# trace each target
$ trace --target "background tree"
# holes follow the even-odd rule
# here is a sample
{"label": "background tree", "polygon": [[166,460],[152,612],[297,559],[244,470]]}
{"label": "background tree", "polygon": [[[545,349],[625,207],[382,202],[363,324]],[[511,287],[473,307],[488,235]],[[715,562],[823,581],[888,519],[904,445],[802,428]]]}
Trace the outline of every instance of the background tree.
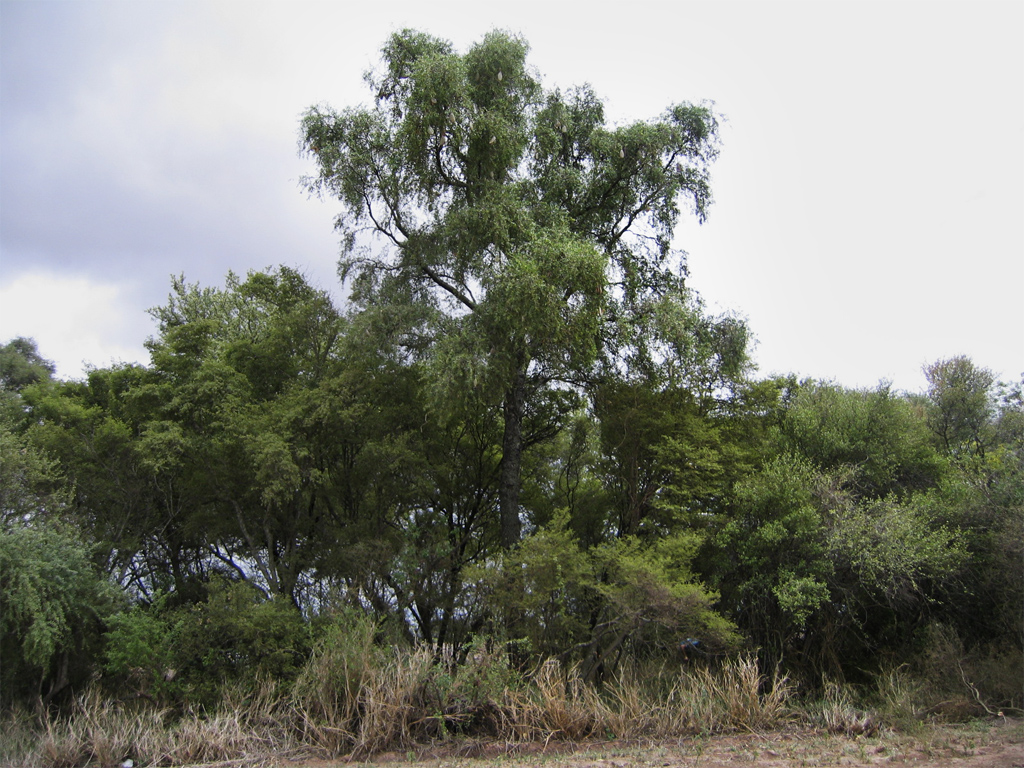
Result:
{"label": "background tree", "polygon": [[206,555],[240,578],[257,572],[262,589],[294,600],[317,559],[319,536],[343,521],[330,490],[344,471],[351,403],[345,383],[339,377],[337,347],[342,321],[326,294],[309,286],[298,272],[284,267],[271,272],[253,272],[243,281],[230,274],[224,290],[203,290],[177,280],[169,304],[154,311],[161,334],[149,344],[158,383],[153,393],[162,403],[161,417],[148,424],[144,433],[161,459],[173,465],[190,493],[189,528],[206,532]]}
{"label": "background tree", "polygon": [[780,426],[779,449],[797,452],[822,470],[839,470],[849,473],[848,481],[860,496],[876,498],[892,493],[899,495],[934,487],[943,470],[943,461],[934,449],[926,424],[917,408],[906,398],[884,383],[872,390],[854,390],[830,383],[806,382],[794,392]]}
{"label": "background tree", "polygon": [[29,698],[46,705],[73,683],[85,683],[94,667],[103,620],[116,606],[117,594],[91,561],[88,545],[83,543],[81,533],[72,527],[51,522],[46,525],[19,524],[8,527],[0,534],[0,651],[4,657],[0,675],[3,703]]}
{"label": "background tree", "polygon": [[67,511],[94,545],[92,554],[98,567],[124,586],[145,596],[160,588],[187,594],[194,572],[201,572],[202,545],[183,523],[190,501],[172,458],[172,432],[154,428],[154,424],[163,424],[160,399],[156,395],[156,376],[142,367],[135,365],[91,370],[84,381],[61,382],[49,388],[30,388],[24,395],[37,420],[28,432],[31,440],[58,460],[74,491]]}
{"label": "background tree", "polygon": [[925,367],[924,372],[929,384],[927,395],[931,403],[929,414],[929,425],[938,437],[945,451],[952,455],[964,454],[982,456],[993,435],[993,419],[995,408],[993,386],[996,380],[991,371],[975,366],[967,356],[958,356],[945,360],[940,360]]}
{"label": "background tree", "polygon": [[727,426],[743,411],[740,401],[750,367],[748,353],[749,331],[744,323],[733,317],[708,315],[698,297],[673,295],[662,300],[656,314],[642,323],[646,353],[643,363],[622,371],[619,376],[605,375],[593,390],[593,409],[600,425],[601,445],[604,458],[602,473],[618,507],[616,524],[619,535],[635,535],[646,524],[650,533],[673,531],[695,512],[707,513],[710,498],[723,495],[737,457]]}
{"label": "background tree", "polygon": [[35,384],[45,384],[52,383],[55,365],[40,355],[34,340],[18,337],[0,347],[0,418],[11,428],[19,431],[28,427],[27,414],[22,395],[23,390]]}
{"label": "background tree", "polygon": [[30,384],[50,380],[55,372],[55,364],[41,356],[33,339],[19,337],[12,340],[0,348],[0,391],[18,391]]}
{"label": "background tree", "polygon": [[929,379],[927,416],[939,449],[950,459],[950,466],[934,496],[934,513],[963,531],[965,545],[970,555],[970,567],[963,572],[961,590],[943,614],[943,620],[952,625],[968,651],[997,653],[1009,651],[1017,658],[1023,658],[1024,633],[1019,610],[1024,601],[1024,570],[1020,566],[1024,553],[1024,403],[1021,383],[998,384],[990,371],[975,365],[970,358],[962,356],[936,362],[925,369]]}
{"label": "background tree", "polygon": [[40,524],[47,520],[59,520],[67,510],[71,496],[71,490],[56,461],[37,448],[24,433],[16,432],[3,414],[0,414],[0,530],[29,523]]}
{"label": "background tree", "polygon": [[614,672],[622,658],[671,657],[676,651],[680,637],[699,636],[708,652],[721,653],[736,650],[740,641],[733,624],[713,609],[718,596],[701,583],[691,568],[700,543],[699,535],[677,534],[646,543],[635,537],[622,537],[596,547],[582,548],[569,529],[567,515],[559,514],[547,527],[524,540],[516,550],[503,553],[485,568],[471,569],[472,592],[521,654],[529,658],[557,658],[564,662],[578,662],[584,677],[592,682]]}

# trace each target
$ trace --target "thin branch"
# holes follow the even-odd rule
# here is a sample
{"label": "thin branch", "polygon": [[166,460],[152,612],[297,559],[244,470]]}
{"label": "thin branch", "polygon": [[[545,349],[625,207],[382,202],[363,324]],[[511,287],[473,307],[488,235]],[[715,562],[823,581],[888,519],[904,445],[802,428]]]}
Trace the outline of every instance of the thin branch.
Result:
{"label": "thin branch", "polygon": [[478,304],[458,290],[455,286],[448,282],[438,273],[433,269],[425,264],[421,263],[417,265],[426,276],[438,286],[442,288],[472,311],[476,310]]}

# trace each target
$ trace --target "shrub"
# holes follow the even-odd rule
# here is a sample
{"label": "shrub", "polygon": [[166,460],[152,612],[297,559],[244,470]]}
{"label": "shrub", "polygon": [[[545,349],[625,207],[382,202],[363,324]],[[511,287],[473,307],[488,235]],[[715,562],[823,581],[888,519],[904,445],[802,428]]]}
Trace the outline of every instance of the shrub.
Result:
{"label": "shrub", "polygon": [[151,606],[138,606],[111,619],[107,634],[106,669],[116,683],[127,682],[132,695],[155,699],[160,704],[190,705],[211,708],[220,700],[222,686],[226,684],[253,686],[262,678],[288,683],[296,678],[310,654],[312,642],[309,627],[295,606],[282,600],[268,600],[256,589],[247,583],[216,580],[210,583],[208,599],[203,603],[168,609],[166,600],[160,598]]}
{"label": "shrub", "polygon": [[174,630],[175,614],[166,609],[166,596],[160,595],[150,606],[136,605],[109,618],[105,638],[105,670],[109,687],[120,689],[122,698],[128,690],[135,695],[166,704],[181,696],[181,679],[175,666],[174,653]]}
{"label": "shrub", "polygon": [[112,609],[115,599],[111,586],[95,569],[89,559],[89,553],[76,532],[53,523],[39,521],[32,524],[15,524],[0,531],[0,654],[4,660],[0,668],[0,688],[3,704],[37,695],[47,702],[73,682],[87,679],[90,672],[93,649],[100,635],[100,619]]}

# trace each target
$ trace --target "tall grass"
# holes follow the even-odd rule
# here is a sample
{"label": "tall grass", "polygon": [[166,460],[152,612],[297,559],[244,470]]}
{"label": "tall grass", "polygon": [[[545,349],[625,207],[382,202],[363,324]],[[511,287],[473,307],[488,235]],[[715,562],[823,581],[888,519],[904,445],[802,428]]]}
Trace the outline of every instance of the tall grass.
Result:
{"label": "tall grass", "polygon": [[810,724],[822,728],[832,734],[849,736],[870,735],[878,731],[878,715],[856,705],[850,688],[842,686],[832,681],[826,681],[821,696],[805,705],[804,716]]}
{"label": "tall grass", "polygon": [[738,729],[751,730],[764,729],[791,719],[789,704],[794,688],[788,679],[776,670],[770,679],[762,673],[753,655],[726,662],[717,672],[702,668],[692,674],[681,676],[672,695],[680,702],[678,715],[686,713],[692,717],[687,723],[692,731],[709,732]]}
{"label": "tall grass", "polygon": [[551,739],[575,741],[591,738],[652,738],[769,727],[788,719],[791,687],[785,677],[763,675],[753,658],[739,658],[716,668],[626,668],[599,687],[586,683],[579,669],[548,660],[531,675],[514,671],[501,648],[479,644],[461,665],[439,661],[426,649],[384,650],[373,645],[371,636],[347,634],[322,643],[295,684],[287,689],[268,682],[250,688],[228,688],[217,710],[171,715],[165,711],[103,699],[96,691],[85,695],[63,717],[45,717],[29,739],[22,721],[20,743],[5,755],[10,765],[64,767],[119,764],[130,757],[138,766],[164,766],[231,761],[247,764],[288,755],[365,757],[388,749],[410,749],[419,744],[466,737],[496,739],[512,744]]}
{"label": "tall grass", "polygon": [[642,669],[627,667],[600,689],[585,684],[577,669],[572,668],[563,673],[556,664],[546,663],[532,682],[526,706],[522,704],[518,722],[530,725],[532,737],[579,739],[600,736],[628,739],[720,732],[738,729],[753,730],[778,725],[790,718],[788,703],[793,691],[787,679],[777,674],[770,679],[761,673],[754,657],[740,657],[717,668],[675,669],[664,667]]}
{"label": "tall grass", "polygon": [[280,756],[302,751],[303,745],[294,736],[293,710],[274,685],[267,683],[247,694],[235,689],[226,692],[222,706],[212,714],[191,712],[172,719],[167,711],[146,706],[140,707],[102,698],[96,689],[77,699],[70,712],[61,717],[44,716],[36,729],[33,740],[20,736],[17,744],[6,745],[0,752],[4,765],[61,768],[90,765],[106,766],[117,765],[130,758],[138,766],[169,766],[227,761],[260,762],[272,753]]}

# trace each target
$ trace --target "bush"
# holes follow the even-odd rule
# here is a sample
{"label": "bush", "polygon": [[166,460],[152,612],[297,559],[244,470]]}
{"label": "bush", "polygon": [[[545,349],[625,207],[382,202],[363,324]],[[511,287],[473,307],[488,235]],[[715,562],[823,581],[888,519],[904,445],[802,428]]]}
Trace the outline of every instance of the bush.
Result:
{"label": "bush", "polygon": [[174,637],[175,613],[166,609],[167,595],[159,595],[151,606],[135,605],[130,609],[110,617],[105,638],[105,664],[108,686],[120,689],[122,698],[126,690],[139,697],[155,700],[164,705],[181,697],[181,682],[174,658]]}
{"label": "bush", "polygon": [[94,650],[100,635],[100,621],[113,607],[115,598],[112,587],[94,568],[80,537],[74,530],[51,523],[41,523],[14,525],[0,531],[0,654],[4,662],[0,666],[0,688],[3,704],[39,695],[47,703],[68,686],[89,678]]}
{"label": "bush", "polygon": [[287,684],[296,678],[311,653],[312,639],[308,626],[295,606],[282,600],[268,600],[250,584],[219,579],[210,583],[208,599],[202,603],[169,609],[165,599],[159,599],[149,606],[138,606],[112,619],[107,633],[106,669],[116,682],[127,683],[130,691],[137,697],[151,698],[162,704],[212,706],[218,702],[225,684],[255,686],[260,679],[271,679]]}

